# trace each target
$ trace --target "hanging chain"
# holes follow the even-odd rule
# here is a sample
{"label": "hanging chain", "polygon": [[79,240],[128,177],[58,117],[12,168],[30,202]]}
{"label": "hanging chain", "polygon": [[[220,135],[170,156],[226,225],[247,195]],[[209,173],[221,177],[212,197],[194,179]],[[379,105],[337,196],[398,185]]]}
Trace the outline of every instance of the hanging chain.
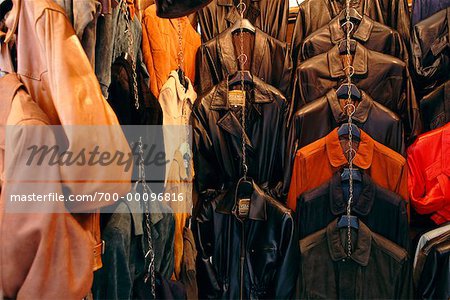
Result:
{"label": "hanging chain", "polygon": [[177,59],[178,67],[179,69],[183,70],[184,66],[184,59],[182,34],[182,22],[180,17],[177,21],[178,27],[178,33],[177,31],[178,37],[178,50],[179,48],[178,55],[178,61]]}
{"label": "hanging chain", "polygon": [[136,70],[137,70],[135,53],[134,52],[134,39],[132,30],[131,25],[132,19],[133,21],[133,16],[130,15],[130,11],[128,10],[126,2],[122,2],[124,3],[122,7],[127,20],[125,33],[127,33],[128,39],[128,51],[131,59],[132,69],[133,91],[135,104],[135,108],[138,109],[140,108],[140,104],[138,98],[138,94],[137,75]]}
{"label": "hanging chain", "polygon": [[[144,201],[145,221],[147,236],[148,250],[144,258],[149,260],[149,266],[144,281],[146,282],[150,281],[152,298],[156,298],[155,260],[155,257],[151,232],[150,215],[151,210],[149,201]],[[123,11],[127,19],[125,33],[127,33],[128,39],[128,50],[131,60],[132,67],[133,91],[135,103],[135,108],[139,110],[140,104],[139,105],[136,65],[136,59],[134,51],[134,40],[131,26],[132,18],[125,2],[124,2]],[[146,181],[144,153],[143,146],[142,137],[139,137],[138,148],[139,157],[138,166],[138,179],[134,186],[134,192],[137,193],[137,188],[140,183],[142,186],[142,195],[148,194],[146,195],[148,196],[152,193]]]}
{"label": "hanging chain", "polygon": [[351,208],[353,200],[353,160],[355,155],[355,151],[353,148],[353,137],[352,118],[355,111],[355,106],[352,102],[351,95],[351,79],[354,73],[354,69],[351,63],[351,54],[350,35],[354,25],[350,21],[350,0],[346,0],[346,21],[347,27],[346,42],[347,54],[346,52],[347,66],[343,69],[348,69],[346,70],[348,89],[348,95],[346,104],[344,108],[348,116],[349,135],[348,138],[348,147],[347,154],[348,152],[349,172],[349,197],[346,211],[348,224],[347,229],[347,254],[349,258],[352,254],[351,233],[351,223],[350,225]]}
{"label": "hanging chain", "polygon": [[[151,209],[150,207],[150,203],[147,198],[143,197],[143,199],[147,199],[147,201],[144,200],[145,218],[146,231],[147,235],[148,250],[145,257],[149,262],[147,273],[144,279],[146,283],[150,279],[151,291],[153,298],[156,298],[156,291],[155,268],[155,256],[153,246],[152,236],[151,232],[150,213]],[[139,158],[138,169],[138,180],[135,184],[134,192],[137,192],[137,185],[140,184],[142,185],[142,195],[150,195],[151,191],[146,181],[143,146],[142,137],[139,138],[138,147]]]}
{"label": "hanging chain", "polygon": [[[241,91],[245,91],[244,79],[244,75],[245,65],[247,62],[248,58],[244,51],[244,44],[243,25],[244,15],[246,8],[246,4],[241,0],[238,6],[240,10],[240,31],[239,35],[240,43],[240,54],[238,58],[240,66],[241,78]],[[246,158],[245,131],[246,133],[246,95],[244,101],[242,108],[242,154],[243,176],[245,180],[247,178],[248,168]]]}

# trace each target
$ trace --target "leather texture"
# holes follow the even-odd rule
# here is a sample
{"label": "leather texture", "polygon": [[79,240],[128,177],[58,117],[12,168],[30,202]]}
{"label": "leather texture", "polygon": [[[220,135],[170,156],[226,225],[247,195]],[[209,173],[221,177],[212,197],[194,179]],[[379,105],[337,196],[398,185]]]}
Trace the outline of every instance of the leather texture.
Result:
{"label": "leather texture", "polygon": [[[275,39],[258,29],[253,33],[244,32],[244,52],[248,58],[244,68],[268,84],[278,88],[287,99],[291,97],[290,88],[292,65],[288,45]],[[201,93],[206,93],[215,85],[226,79],[226,76],[234,73],[239,70],[238,59],[240,52],[240,44],[239,31],[234,34],[230,28],[226,30],[211,40],[203,44],[199,51],[197,63],[198,73],[199,78],[197,80]]]}
{"label": "leather texture", "polygon": [[[296,112],[290,125],[287,146],[287,152],[286,159],[288,159],[284,172],[284,191],[287,192],[292,174],[292,170],[295,158],[296,152],[300,149],[324,137],[337,127],[344,123],[348,123],[348,118],[343,109],[345,100],[338,100],[335,89],[331,89],[326,95],[306,105]],[[362,90],[362,99],[357,104],[355,112],[352,118],[353,122],[375,140],[402,155],[406,154],[404,139],[404,135],[403,124],[397,115],[380,104],[374,101]]]}
{"label": "leather texture", "polygon": [[[370,50],[357,43],[352,63],[355,71],[351,81],[359,88],[363,90],[376,101],[399,115],[403,122],[407,139],[412,139],[420,133],[421,127],[420,115],[411,78],[406,63],[397,58]],[[346,78],[344,68],[346,59],[340,55],[338,44],[326,53],[318,55],[300,64],[296,71],[296,80],[294,84],[293,103],[292,108],[296,110],[306,104],[324,95],[332,88],[338,88]]]}
{"label": "leather texture", "polygon": [[420,104],[421,112],[423,117],[424,127],[425,132],[441,127],[450,122],[450,80],[436,88],[432,92],[421,99]]}
{"label": "leather texture", "polygon": [[[296,67],[299,57],[299,55],[304,39],[315,31],[325,26],[336,16],[338,16],[345,6],[345,1],[333,0],[306,0],[299,5],[299,10],[294,28],[291,46],[294,65]],[[404,40],[406,45],[409,45],[410,35],[410,20],[407,0],[351,0],[351,7],[355,8],[361,15],[365,15],[376,21],[386,25],[398,31]]]}
{"label": "leather texture", "polygon": [[289,299],[293,297],[298,270],[296,263],[298,259],[298,238],[295,233],[295,226],[291,211],[272,198],[266,195],[255,183],[250,199],[249,217],[243,220],[238,217],[236,210],[236,190],[232,187],[215,198],[209,201],[199,202],[194,219],[194,235],[196,239],[198,252],[197,265],[197,275],[200,299]]}
{"label": "leather texture", "polygon": [[[81,299],[87,295],[92,283],[93,255],[90,237],[70,213],[60,213],[65,210],[64,202],[56,202],[46,205],[46,212],[36,212],[45,205],[41,203],[27,203],[27,208],[35,213],[15,213],[7,212],[7,194],[19,194],[24,192],[20,184],[10,186],[4,171],[4,167],[25,165],[28,158],[26,146],[34,141],[40,145],[56,145],[56,140],[49,126],[49,119],[27,92],[24,86],[15,74],[9,74],[0,79],[0,92],[2,96],[0,122],[1,126],[0,155],[1,188],[0,209],[0,289],[4,298],[17,299]],[[60,183],[48,182],[48,178],[60,178],[59,167],[44,161],[41,166],[34,166],[42,171],[35,179],[43,182],[33,186],[33,192],[44,195],[50,192],[64,194]],[[4,164],[7,125],[17,128],[23,126],[24,130],[13,130],[14,135],[8,134],[8,144],[16,145],[14,153],[8,153],[8,165]],[[20,178],[30,169],[18,167],[7,171],[14,178]],[[42,137],[31,136],[34,130],[26,130],[25,126],[41,127]],[[56,277],[59,284],[53,283]]]}
{"label": "leather texture", "polygon": [[[250,21],[253,25],[269,35],[282,42],[287,41],[288,14],[289,0],[243,0],[246,5],[246,9],[243,16]],[[229,0],[213,0],[210,4],[198,12],[199,23],[202,34],[202,41],[205,42],[209,41],[234,24],[240,19],[240,14],[236,4],[239,1]]]}
{"label": "leather texture", "polygon": [[[407,212],[407,202],[398,195],[377,185],[373,181],[368,175],[363,173],[361,182],[354,180],[354,196],[352,204],[352,215],[357,216],[359,221],[367,225],[369,229],[405,249],[410,249],[409,226]],[[299,239],[302,239],[324,228],[338,216],[346,214],[348,190],[348,181],[342,182],[340,173],[338,172],[333,175],[332,179],[319,187],[311,190],[302,194],[297,202],[296,218],[298,226]]]}
{"label": "leather texture", "polygon": [[[201,43],[200,36],[192,26],[188,18],[184,17],[177,19],[165,19],[159,18],[156,14],[156,8],[153,4],[145,10],[142,22],[143,28],[142,49],[144,60],[150,75],[150,88],[153,94],[158,98],[161,90],[168,79],[170,72],[177,69],[180,64],[186,76],[194,83],[196,76],[196,55]],[[181,49],[180,49],[178,29],[179,24],[181,27]],[[179,54],[181,50],[183,55],[181,62]]]}
{"label": "leather texture", "polygon": [[[351,37],[363,45],[368,49],[396,57],[406,62],[408,61],[408,51],[400,34],[395,30],[381,23],[371,20],[368,16],[363,15],[360,23],[356,25],[351,34]],[[301,47],[300,58],[297,63],[322,53],[329,51],[333,46],[346,38],[346,33],[341,25],[340,16],[336,16],[326,25],[312,33],[304,41]]]}
{"label": "leather texture", "polygon": [[[299,196],[309,190],[317,187],[331,179],[334,173],[341,170],[348,162],[341,145],[338,134],[337,128],[325,137],[309,145],[302,148],[296,153],[287,203],[288,207],[294,210]],[[359,144],[356,150],[356,154],[353,161],[355,167],[359,168],[370,176],[374,182],[383,187],[398,194],[404,199],[408,199],[406,159],[398,153],[375,141],[361,129],[360,131],[361,135]]]}
{"label": "leather texture", "polygon": [[408,148],[408,165],[409,169],[408,186],[412,205],[419,214],[432,214],[431,218],[435,223],[440,224],[450,221],[450,209],[448,202],[450,194],[450,123],[444,126],[424,134],[418,138],[414,144]]}
{"label": "leather texture", "polygon": [[416,0],[418,1],[413,1],[412,6],[412,10],[411,23],[412,27],[421,21],[426,19],[436,13],[450,6],[450,0]]}
{"label": "leather texture", "polygon": [[[242,163],[242,144],[241,107],[232,106],[228,100],[228,90],[226,82],[222,82],[205,95],[197,100],[193,109],[194,163],[196,177],[195,182],[200,202],[216,197],[217,193],[237,182],[243,176]],[[246,86],[246,135],[245,139],[246,149],[246,160],[248,167],[248,174],[262,189],[275,193],[281,186],[283,165],[285,152],[286,121],[288,109],[286,100],[279,91],[254,77],[252,86]]]}
{"label": "leather texture", "polygon": [[412,270],[407,251],[379,235],[372,232],[363,222],[359,222],[359,230],[353,233],[354,241],[352,254],[348,258],[345,243],[343,247],[342,237],[346,238],[346,228],[340,230],[337,226],[337,219],[325,228],[307,237],[300,241],[301,255],[298,298],[305,299],[413,299],[413,286],[411,276]]}
{"label": "leather texture", "polygon": [[429,93],[441,84],[450,79],[450,72],[447,71],[450,69],[450,37],[449,33],[450,29],[450,7],[449,7],[416,24],[412,29],[411,47],[412,53],[412,61],[414,73],[415,85],[419,97]]}

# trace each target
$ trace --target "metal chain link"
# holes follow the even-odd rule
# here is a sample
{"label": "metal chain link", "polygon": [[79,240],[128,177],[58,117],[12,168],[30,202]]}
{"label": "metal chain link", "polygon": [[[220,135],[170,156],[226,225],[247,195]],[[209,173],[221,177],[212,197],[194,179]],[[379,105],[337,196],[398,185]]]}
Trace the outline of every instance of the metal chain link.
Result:
{"label": "metal chain link", "polygon": [[[144,279],[146,283],[150,279],[151,291],[153,298],[156,298],[156,290],[155,267],[155,256],[153,247],[153,243],[151,231],[150,214],[151,209],[150,206],[150,201],[145,201],[144,199],[145,219],[146,230],[147,236],[148,250],[145,256],[146,260],[149,260],[149,264],[148,268],[147,273]],[[139,158],[138,169],[138,179],[136,183],[134,189],[136,193],[138,184],[142,184],[142,194],[145,195],[145,194],[149,195],[151,194],[151,190],[146,181],[143,146],[142,137],[139,138],[138,147]]]}
{"label": "metal chain link", "polygon": [[[346,0],[346,21],[347,31],[346,35],[347,65],[344,69],[348,69],[346,70],[348,89],[348,97],[346,105],[344,107],[348,116],[349,135],[348,138],[348,147],[347,154],[348,152],[349,172],[349,197],[346,211],[348,224],[347,229],[347,254],[349,258],[352,253],[351,228],[350,220],[351,212],[351,208],[353,200],[353,160],[355,155],[355,151],[353,148],[353,137],[352,118],[355,111],[355,106],[352,102],[351,95],[351,79],[353,75],[354,71],[353,67],[351,63],[351,56],[350,35],[354,25],[350,21],[350,0]],[[350,24],[352,26],[349,28]]]}
{"label": "metal chain link", "polygon": [[[240,54],[238,58],[239,59],[241,76],[241,90],[245,92],[244,77],[244,72],[245,68],[244,67],[247,62],[248,58],[244,51],[243,23],[245,10],[246,10],[246,4],[241,0],[238,6],[240,10],[240,31],[239,35],[240,41]],[[248,168],[246,158],[245,131],[246,133],[246,96],[245,94],[242,110],[242,156],[243,176],[245,180],[247,178]]]}
{"label": "metal chain link", "polygon": [[178,27],[178,45],[179,49],[178,54],[178,61],[177,59],[178,67],[179,69],[183,70],[184,66],[184,56],[183,49],[182,28],[181,19],[180,17],[177,21]]}
{"label": "metal chain link", "polygon": [[[151,231],[150,214],[151,209],[149,201],[145,201],[144,206],[146,231],[147,235],[148,251],[146,252],[145,259],[150,261],[147,272],[143,281],[147,282],[150,280],[152,298],[156,298],[156,289],[155,266],[155,256],[153,247],[153,243]],[[134,40],[131,25],[132,19],[126,3],[122,7],[127,20],[125,33],[127,33],[128,39],[128,52],[131,57],[133,84],[133,91],[135,103],[135,108],[139,109],[140,107],[138,95],[138,91],[136,67],[136,59],[134,51]],[[146,181],[144,152],[143,147],[142,137],[139,137],[138,148],[138,152],[139,156],[138,160],[138,179],[134,186],[134,192],[137,193],[137,188],[140,183],[142,186],[142,194],[151,195],[151,190]]]}
{"label": "metal chain link", "polygon": [[125,5],[121,7],[124,8],[124,12],[127,19],[125,33],[127,33],[128,39],[128,51],[131,59],[132,69],[133,91],[135,103],[135,108],[138,109],[140,108],[140,104],[138,98],[138,93],[137,76],[136,69],[137,71],[136,59],[134,51],[134,40],[133,33],[131,28],[131,24],[133,17],[134,16],[131,16],[126,3],[123,4]]}

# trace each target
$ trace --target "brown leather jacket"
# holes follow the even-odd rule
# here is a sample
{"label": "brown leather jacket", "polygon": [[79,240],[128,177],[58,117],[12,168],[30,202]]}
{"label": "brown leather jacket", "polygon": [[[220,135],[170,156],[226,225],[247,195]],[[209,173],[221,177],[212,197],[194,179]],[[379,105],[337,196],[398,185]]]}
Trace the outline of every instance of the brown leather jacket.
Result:
{"label": "brown leather jacket", "polygon": [[[279,41],[256,28],[255,34],[249,33],[244,33],[244,52],[248,57],[248,61],[243,67],[265,82],[275,87],[280,91],[288,98],[290,98],[289,86],[292,70],[292,62],[287,44]],[[201,46],[198,55],[197,65],[199,78],[196,80],[199,84],[201,93],[205,93],[211,88],[225,79],[227,75],[234,74],[238,69],[238,64],[239,34],[235,37],[229,28],[219,35]]]}
{"label": "brown leather jacket", "polygon": [[411,265],[409,261],[407,251],[385,238],[373,232],[363,223],[359,221],[359,230],[355,232],[354,247],[349,259],[341,239],[343,235],[341,230],[337,227],[337,219],[325,228],[307,237],[300,241],[301,255],[299,283],[299,294],[296,298],[308,299],[411,299],[413,290]]}
{"label": "brown leather jacket", "polygon": [[[353,31],[352,38],[356,40],[369,49],[375,51],[394,56],[406,62],[408,61],[408,53],[401,35],[395,30],[381,23],[372,20],[368,16],[364,15],[359,23]],[[338,15],[325,26],[316,31],[306,38],[302,46],[299,60],[303,61],[319,54],[324,53],[331,49],[334,45],[345,39],[346,34],[340,23],[340,17]]]}
{"label": "brown leather jacket", "polygon": [[[391,56],[369,50],[357,42],[355,54],[353,56],[353,64],[355,73],[351,80],[357,87],[363,90],[375,100],[400,116],[404,123],[406,136],[411,138],[417,136],[420,132],[421,127],[419,110],[407,65],[402,61]],[[318,55],[300,64],[296,71],[296,81],[294,87],[293,109],[296,109],[322,96],[332,88],[338,88],[345,79],[344,63],[343,58],[340,54],[338,44],[326,53]]]}
{"label": "brown leather jacket", "polygon": [[[7,37],[16,32],[16,40],[20,41],[17,46],[17,73],[32,98],[47,116],[51,125],[62,125],[66,126],[79,125],[87,126],[98,125],[100,127],[91,127],[83,134],[81,130],[71,127],[65,127],[68,150],[79,154],[83,149],[94,149],[97,145],[99,151],[119,151],[123,153],[130,153],[130,148],[119,126],[117,118],[101,93],[100,87],[90,64],[77,38],[62,9],[52,1],[38,0],[31,1],[13,0],[13,8],[6,20],[8,30]],[[112,164],[108,166],[79,166],[61,167],[61,176],[66,187],[74,194],[89,195],[98,192],[123,195],[130,190],[131,170],[125,171],[122,165]],[[96,256],[95,269],[101,267],[101,246],[98,214],[80,214],[76,216],[81,224],[90,234]],[[113,203],[93,201],[91,202],[71,202],[67,207],[72,212],[82,213],[91,212]],[[0,68],[8,73],[13,73],[6,62],[10,59],[0,54]]]}
{"label": "brown leather jacket", "polygon": [[[244,15],[253,25],[269,35],[281,41],[286,41],[288,17],[289,0],[243,0],[247,7]],[[202,41],[205,42],[210,40],[226,29],[234,24],[240,17],[239,11],[235,5],[236,1],[230,0],[215,0],[198,12],[199,22],[202,34]]]}
{"label": "brown leather jacket", "polygon": [[[333,0],[334,1],[324,0],[306,0],[300,4],[293,35],[291,46],[294,65],[296,65],[299,57],[299,53],[304,40],[308,36],[325,25],[343,10],[345,1]],[[357,9],[361,15],[367,15],[373,20],[379,22],[397,30],[401,35],[407,45],[409,45],[410,33],[410,21],[407,0],[351,0],[351,6]]]}

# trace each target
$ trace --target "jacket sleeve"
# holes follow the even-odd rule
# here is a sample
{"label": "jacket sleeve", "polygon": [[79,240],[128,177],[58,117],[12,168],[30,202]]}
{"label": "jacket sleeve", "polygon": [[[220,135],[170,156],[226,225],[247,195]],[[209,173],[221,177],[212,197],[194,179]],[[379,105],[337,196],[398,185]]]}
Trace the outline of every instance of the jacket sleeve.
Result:
{"label": "jacket sleeve", "polygon": [[200,94],[204,93],[211,88],[214,84],[219,82],[218,75],[212,62],[211,54],[210,53],[205,45],[199,47],[197,54],[197,75],[196,82],[199,87]]}
{"label": "jacket sleeve", "polygon": [[217,195],[217,191],[221,188],[220,183],[222,182],[216,170],[220,170],[214,151],[213,143],[211,139],[207,117],[207,113],[204,109],[202,103],[196,103],[193,110],[193,127],[194,143],[193,147],[195,176],[195,183],[199,196],[199,201],[207,199],[211,199]]}
{"label": "jacket sleeve", "polygon": [[218,281],[216,272],[211,260],[213,255],[214,247],[214,219],[213,221],[214,208],[211,203],[211,201],[204,201],[202,202],[198,202],[192,225],[193,225],[193,232],[197,249],[197,257],[196,261],[197,269],[197,281],[198,285],[199,299],[216,299],[220,297],[221,288]]}
{"label": "jacket sleeve", "polygon": [[422,124],[421,119],[419,108],[411,77],[407,65],[405,71],[406,85],[406,110],[400,110],[400,111],[408,113],[401,118],[404,120],[407,141],[408,141],[410,145],[421,132],[422,128]]}
{"label": "jacket sleeve", "polygon": [[294,296],[297,279],[297,275],[299,271],[298,263],[299,255],[298,237],[293,218],[290,212],[285,214],[282,230],[280,245],[280,254],[281,259],[275,281],[276,281],[275,298],[278,299],[292,299]]}
{"label": "jacket sleeve", "polygon": [[405,164],[402,169],[398,181],[397,187],[395,191],[398,194],[404,199],[405,199],[408,205],[407,206],[408,215],[410,215],[409,202],[408,183],[408,168],[406,164]]}
{"label": "jacket sleeve", "polygon": [[[130,149],[116,116],[111,108],[102,95],[99,83],[87,58],[66,17],[63,13],[47,9],[36,22],[36,27],[48,68],[42,75],[46,79],[42,81],[49,84],[45,88],[49,90],[55,107],[55,113],[63,126],[67,145],[67,151],[78,154],[83,151],[88,152],[96,149],[101,153],[123,153],[126,157],[130,153]],[[117,160],[105,166],[98,164],[90,165],[74,165],[61,167],[62,180],[73,194],[92,194],[98,192],[123,195],[129,191],[132,168],[120,165]],[[72,211],[77,212],[93,210],[110,204],[107,202],[93,201],[89,202],[70,203]],[[79,126],[90,126],[84,128]]]}
{"label": "jacket sleeve", "polygon": [[301,56],[301,47],[305,38],[306,38],[305,34],[305,30],[306,26],[303,23],[305,19],[305,13],[303,9],[302,5],[300,5],[296,20],[294,27],[291,45],[291,58],[292,56],[294,71],[297,65],[301,62],[300,54]]}
{"label": "jacket sleeve", "polygon": [[154,62],[151,50],[151,43],[148,28],[154,25],[152,22],[150,17],[144,15],[142,22],[142,49],[143,59],[149,73],[150,77],[150,89],[154,96],[159,98],[159,91],[156,77],[155,68]]}
{"label": "jacket sleeve", "polygon": [[298,149],[298,140],[299,130],[301,130],[300,126],[301,122],[298,117],[294,115],[291,122],[287,126],[288,133],[287,136],[287,143],[285,157],[283,181],[283,196],[288,194],[291,181],[291,176],[292,178],[295,157]]}
{"label": "jacket sleeve", "polygon": [[389,26],[397,30],[401,35],[406,44],[409,45],[410,37],[410,20],[408,2],[407,0],[390,0],[390,7],[388,8],[389,20]]}

